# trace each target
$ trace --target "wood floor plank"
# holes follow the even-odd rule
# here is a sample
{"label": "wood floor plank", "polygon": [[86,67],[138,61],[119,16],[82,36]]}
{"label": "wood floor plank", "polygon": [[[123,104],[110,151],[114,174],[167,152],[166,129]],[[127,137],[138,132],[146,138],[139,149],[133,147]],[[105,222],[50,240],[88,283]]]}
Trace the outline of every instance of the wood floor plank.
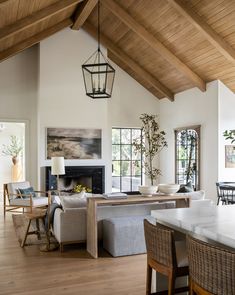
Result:
{"label": "wood floor plank", "polygon": [[110,294],[119,295],[140,295],[145,294],[145,279],[146,255],[136,255],[117,258],[113,258],[104,251],[102,251],[100,259],[91,259],[85,249],[85,245],[75,245],[65,247],[65,252],[61,253],[59,251],[49,252],[39,252],[39,245],[27,246],[23,249],[19,246],[14,229],[11,214],[7,214],[6,221],[0,214],[0,295],[10,295],[14,294],[23,295],[54,295],[70,294],[87,295],[91,294],[102,295]]}

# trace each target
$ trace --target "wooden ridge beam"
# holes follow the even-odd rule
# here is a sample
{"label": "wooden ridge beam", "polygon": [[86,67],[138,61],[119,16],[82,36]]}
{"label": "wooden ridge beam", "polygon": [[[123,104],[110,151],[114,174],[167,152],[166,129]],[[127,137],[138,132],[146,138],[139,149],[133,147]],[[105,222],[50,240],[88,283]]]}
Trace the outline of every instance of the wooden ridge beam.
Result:
{"label": "wooden ridge beam", "polygon": [[[150,84],[165,97],[169,98],[172,102],[174,99],[174,94],[165,86],[154,77],[151,74],[145,70],[125,53],[119,48],[112,43],[112,41],[102,34],[101,33],[100,39],[102,44],[115,55],[124,63],[130,68],[139,76],[140,76],[144,79]],[[92,25],[87,22],[82,27],[91,35],[96,39],[97,39],[97,29]]]}
{"label": "wooden ridge beam", "polygon": [[59,1],[34,13],[19,20],[15,22],[14,23],[0,29],[0,42],[6,39],[7,38],[12,36],[36,24],[60,12],[84,0],[65,0],[63,1]]}
{"label": "wooden ridge beam", "polygon": [[182,15],[203,34],[212,45],[227,59],[235,64],[235,50],[221,37],[200,17],[197,13],[193,11],[193,9],[190,4],[189,1],[187,3],[182,1],[183,0],[168,0],[169,3]]}
{"label": "wooden ridge beam", "polygon": [[28,48],[38,43],[42,40],[46,38],[63,29],[72,25],[73,21],[69,18],[70,19],[66,19],[51,27],[31,37],[26,39],[19,43],[1,52],[0,53],[0,61],[2,61],[22,51],[27,48]]}
{"label": "wooden ridge beam", "polygon": [[83,2],[77,9],[75,13],[75,18],[74,23],[71,28],[72,29],[76,30],[80,29],[80,28],[84,23],[89,16],[92,11],[96,5],[98,1],[99,0],[85,0],[87,1],[83,1]]}
{"label": "wooden ridge beam", "polygon": [[102,0],[102,4],[107,8],[132,30],[134,32],[146,42],[159,54],[180,72],[188,79],[197,87],[203,91],[207,90],[206,89],[206,83],[194,72],[177,57],[167,48],[158,40],[141,25],[132,17],[120,6],[116,2],[112,0]]}

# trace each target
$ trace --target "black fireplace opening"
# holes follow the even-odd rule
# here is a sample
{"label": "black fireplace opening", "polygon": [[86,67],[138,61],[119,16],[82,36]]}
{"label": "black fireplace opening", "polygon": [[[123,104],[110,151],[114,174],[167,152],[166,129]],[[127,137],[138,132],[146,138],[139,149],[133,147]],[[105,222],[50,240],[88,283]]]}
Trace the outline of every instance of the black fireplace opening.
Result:
{"label": "black fireplace opening", "polygon": [[[65,175],[59,175],[59,187],[60,191],[69,193],[73,193],[73,188],[77,185],[81,185],[86,187],[90,189],[92,193],[99,194],[104,193],[105,187],[104,188],[105,170],[105,166],[65,166]],[[56,175],[51,175],[51,167],[46,167],[46,190],[57,190],[57,182]]]}

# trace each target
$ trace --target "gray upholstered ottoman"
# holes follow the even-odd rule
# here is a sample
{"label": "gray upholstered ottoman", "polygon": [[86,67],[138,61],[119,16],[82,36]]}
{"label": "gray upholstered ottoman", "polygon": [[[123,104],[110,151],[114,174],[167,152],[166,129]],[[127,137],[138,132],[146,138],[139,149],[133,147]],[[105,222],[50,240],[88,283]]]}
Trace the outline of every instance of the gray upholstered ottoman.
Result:
{"label": "gray upholstered ottoman", "polygon": [[150,216],[131,216],[129,217],[115,217],[103,220],[103,246],[113,257],[122,256],[136,254],[145,253],[146,251],[143,222],[144,218],[148,217]]}

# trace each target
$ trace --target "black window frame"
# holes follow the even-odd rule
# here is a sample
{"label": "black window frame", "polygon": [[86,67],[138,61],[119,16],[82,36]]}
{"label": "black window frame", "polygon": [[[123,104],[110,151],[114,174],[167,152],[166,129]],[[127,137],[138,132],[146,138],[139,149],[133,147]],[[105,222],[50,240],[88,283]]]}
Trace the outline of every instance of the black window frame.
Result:
{"label": "black window frame", "polygon": [[[132,166],[135,161],[133,158],[133,141],[132,130],[136,130],[140,131],[140,137],[142,140],[142,130],[141,128],[133,127],[113,127],[112,130],[112,182],[114,177],[120,178],[119,186],[120,188],[120,192],[124,192],[130,194],[134,193],[138,193],[138,191],[137,190],[133,190],[133,178],[137,176],[140,177],[140,185],[144,184],[143,183],[143,155],[141,151],[140,155],[140,160],[138,160],[140,163],[140,175],[133,175],[133,171]],[[130,154],[131,156],[129,160],[122,159],[121,152],[123,146],[130,146]],[[121,133],[122,135],[122,130],[130,130],[131,138],[130,137],[130,142],[129,144],[125,143],[122,142],[122,138]],[[128,175],[122,175],[122,163],[124,162],[130,162],[130,174]],[[124,190],[122,188],[122,181],[123,177],[129,177],[130,179],[130,191]],[[119,175],[117,175],[113,176],[113,162],[116,161],[120,161],[120,171]],[[117,160],[113,159],[113,146],[119,146],[120,158],[121,159]],[[113,143],[113,130],[119,130],[120,134],[119,133],[120,139],[120,143]],[[112,188],[113,190],[113,186],[112,184]]]}

